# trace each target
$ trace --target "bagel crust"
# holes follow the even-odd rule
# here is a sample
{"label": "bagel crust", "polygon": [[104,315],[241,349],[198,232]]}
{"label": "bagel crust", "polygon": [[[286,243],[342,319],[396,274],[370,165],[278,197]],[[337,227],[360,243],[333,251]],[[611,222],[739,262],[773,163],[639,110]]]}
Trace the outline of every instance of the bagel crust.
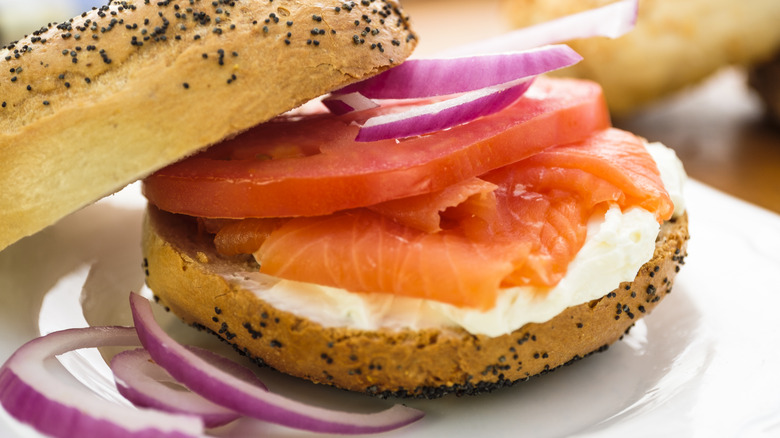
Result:
{"label": "bagel crust", "polygon": [[158,1],[128,0],[93,9],[64,23],[51,24],[0,50],[0,187],[0,250],[22,237],[38,231],[62,217],[174,161],[238,133],[326,93],[400,63],[410,55],[416,40],[396,0],[347,1],[337,0],[174,0]]}
{"label": "bagel crust", "polygon": [[223,276],[246,270],[256,270],[257,266],[249,258],[227,258],[216,253],[209,235],[199,232],[194,218],[167,213],[149,206],[144,222],[143,249],[147,283],[159,303],[191,325],[213,332],[244,354],[277,370],[318,383],[381,396],[436,398],[449,393],[476,394],[509,385],[549,371],[606,348],[621,337],[635,322],[653,309],[671,290],[674,277],[684,262],[688,237],[687,215],[665,222],[658,236],[654,256],[641,268],[634,282],[623,284],[602,298],[569,308],[545,323],[529,323],[512,333],[496,337],[473,335],[459,328],[366,331],[347,328],[325,327],[301,317],[276,309]]}

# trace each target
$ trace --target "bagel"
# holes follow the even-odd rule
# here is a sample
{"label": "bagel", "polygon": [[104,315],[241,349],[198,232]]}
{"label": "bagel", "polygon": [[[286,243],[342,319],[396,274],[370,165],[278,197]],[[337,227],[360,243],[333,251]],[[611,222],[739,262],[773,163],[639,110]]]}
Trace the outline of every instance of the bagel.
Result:
{"label": "bagel", "polygon": [[[199,2],[168,0],[163,2],[113,1],[60,24],[52,23],[0,49],[3,72],[0,78],[0,209],[0,249],[51,224],[66,215],[170,163],[296,107],[316,97],[402,62],[411,52],[417,42],[399,5],[395,1],[343,2],[339,0],[274,2],[262,0]],[[386,19],[369,19],[379,11]]]}
{"label": "bagel", "polygon": [[685,259],[688,236],[687,213],[665,222],[661,228],[652,258],[644,264],[633,281],[624,283],[601,298],[570,307],[546,322],[526,324],[511,333],[499,336],[474,335],[457,326],[418,330],[400,329],[363,330],[346,327],[329,327],[275,307],[257,296],[239,278],[258,269],[253,258],[221,256],[215,249],[212,236],[200,231],[194,217],[167,213],[150,205],[144,219],[142,243],[147,284],[160,304],[190,325],[212,332],[252,359],[286,373],[318,383],[379,396],[435,398],[451,393],[462,395],[484,393],[544,373],[606,348],[619,339],[639,319],[651,311],[671,290],[674,279]]}
{"label": "bagel", "polygon": [[[584,61],[554,74],[591,79],[600,83],[604,88],[607,100],[614,115],[628,115],[655,101],[685,88],[696,84],[725,66],[735,65],[751,67],[767,60],[780,48],[780,2],[772,0],[748,0],[735,2],[730,0],[640,0],[636,26],[632,31],[618,39],[590,38],[572,41],[567,43],[584,57]],[[502,15],[512,27],[524,27],[563,16],[612,3],[616,0],[501,0]]]}

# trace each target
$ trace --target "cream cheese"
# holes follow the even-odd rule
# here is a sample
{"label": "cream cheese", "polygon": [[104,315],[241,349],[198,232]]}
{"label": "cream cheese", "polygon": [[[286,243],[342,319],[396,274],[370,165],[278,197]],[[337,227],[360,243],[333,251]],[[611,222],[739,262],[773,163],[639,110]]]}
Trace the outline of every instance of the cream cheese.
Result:
{"label": "cream cheese", "polygon": [[[276,308],[301,316],[327,327],[345,327],[368,330],[387,329],[418,329],[458,325],[473,334],[497,336],[511,332],[530,322],[545,322],[570,306],[578,305],[603,296],[614,289],[623,281],[632,281],[641,266],[652,257],[659,228],[653,214],[640,208],[633,208],[623,212],[613,205],[603,217],[592,218],[588,225],[588,233],[584,245],[570,265],[564,278],[554,288],[514,287],[503,290],[494,308],[487,311],[460,308],[440,302],[381,293],[352,293],[342,289],[281,279],[258,273],[237,275],[229,278]],[[649,151],[658,165],[664,183],[675,205],[675,216],[685,212],[683,189],[686,176],[681,163],[674,152],[659,143],[647,144]]]}

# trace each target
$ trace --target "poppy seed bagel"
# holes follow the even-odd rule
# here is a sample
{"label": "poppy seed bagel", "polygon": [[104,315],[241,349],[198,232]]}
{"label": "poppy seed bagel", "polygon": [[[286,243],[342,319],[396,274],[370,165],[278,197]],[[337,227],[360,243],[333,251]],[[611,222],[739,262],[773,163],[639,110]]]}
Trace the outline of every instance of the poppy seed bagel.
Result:
{"label": "poppy seed bagel", "polygon": [[460,328],[446,328],[415,330],[359,330],[343,327],[327,327],[275,308],[224,276],[258,269],[251,258],[218,256],[210,236],[199,231],[196,220],[190,217],[171,214],[149,206],[144,222],[143,252],[147,283],[158,302],[189,324],[214,333],[246,355],[277,370],[318,383],[381,396],[435,398],[449,393],[474,394],[485,392],[539,375],[606,348],[621,337],[638,319],[646,315],[670,292],[674,278],[685,258],[688,237],[687,214],[667,221],[661,227],[653,257],[640,270],[633,282],[623,284],[602,298],[571,307],[544,323],[529,323],[512,333],[495,337],[471,334]]}

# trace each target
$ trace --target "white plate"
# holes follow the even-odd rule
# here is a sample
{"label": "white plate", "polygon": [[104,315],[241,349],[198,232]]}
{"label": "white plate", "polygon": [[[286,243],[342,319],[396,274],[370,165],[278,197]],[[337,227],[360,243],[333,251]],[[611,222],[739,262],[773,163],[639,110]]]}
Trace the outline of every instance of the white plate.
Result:
{"label": "white plate", "polygon": [[[607,351],[544,376],[487,395],[407,402],[428,412],[422,421],[384,436],[422,437],[427,436],[471,437],[476,436],[549,437],[566,436],[594,437],[650,436],[780,436],[780,332],[775,321],[780,304],[780,216],[744,203],[694,181],[688,187],[691,239],[688,259],[672,293],[652,315],[637,324],[626,337]],[[86,324],[85,316],[94,324],[127,322],[126,303],[128,290],[141,288],[139,229],[143,202],[136,185],[70,216],[55,225],[0,252],[0,361],[5,361],[18,346],[42,332]],[[379,410],[390,402],[309,384],[261,369],[267,384],[275,390],[338,408]],[[69,356],[65,367],[89,386],[110,398],[115,394],[100,355]],[[0,437],[39,437],[37,433],[0,411]],[[305,433],[269,425],[241,436],[310,436]],[[92,294],[82,305],[79,296],[86,281],[105,286],[102,294]],[[211,338],[186,327],[173,327],[176,331],[198,343],[212,343]]]}

